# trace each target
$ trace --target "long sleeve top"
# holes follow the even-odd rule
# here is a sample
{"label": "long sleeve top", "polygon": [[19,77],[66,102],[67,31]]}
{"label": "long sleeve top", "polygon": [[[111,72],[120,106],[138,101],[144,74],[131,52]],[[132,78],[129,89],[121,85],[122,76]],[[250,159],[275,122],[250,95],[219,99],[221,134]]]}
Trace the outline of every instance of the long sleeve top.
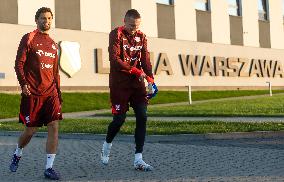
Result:
{"label": "long sleeve top", "polygon": [[37,30],[32,32],[24,35],[21,40],[19,45],[15,62],[15,71],[17,75],[18,80],[21,87],[24,85],[29,85],[30,87],[31,94],[37,96],[46,96],[58,94],[60,91],[60,80],[58,64],[58,48],[56,43],[51,39],[49,35],[41,32]]}
{"label": "long sleeve top", "polygon": [[147,49],[147,40],[145,34],[140,31],[138,31],[133,35],[127,32],[124,27],[118,27],[110,32],[109,37],[109,49],[110,71],[110,76],[109,83],[110,87],[118,87],[116,86],[123,87],[140,87],[145,86],[144,81],[140,81],[136,76],[129,73],[130,69],[134,67],[144,71],[145,74],[153,78],[152,67],[148,50]]}

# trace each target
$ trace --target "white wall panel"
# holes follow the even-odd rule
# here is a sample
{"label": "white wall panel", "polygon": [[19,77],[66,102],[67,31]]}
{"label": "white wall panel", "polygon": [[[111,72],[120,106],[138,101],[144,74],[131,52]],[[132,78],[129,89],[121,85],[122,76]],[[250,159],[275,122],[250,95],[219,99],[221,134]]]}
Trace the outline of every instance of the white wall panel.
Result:
{"label": "white wall panel", "polygon": [[211,0],[211,16],[212,36],[212,42],[215,43],[230,44],[230,22],[228,12],[228,5],[227,0]]}
{"label": "white wall panel", "polygon": [[284,1],[282,0],[269,0],[269,6],[270,22],[270,26],[271,44],[271,48],[275,48],[282,49],[284,48],[284,41],[283,16],[283,12],[284,10],[281,8],[283,7],[282,3],[284,3]]}
{"label": "white wall panel", "polygon": [[187,40],[196,41],[197,39],[196,17],[196,13],[195,6],[194,7],[195,0],[176,0],[174,1],[175,5],[175,25],[176,39],[183,40]]}
{"label": "white wall panel", "polygon": [[109,33],[111,30],[111,17],[110,0],[81,0],[80,2],[81,22],[81,28],[82,30],[100,32],[104,32]]}
{"label": "white wall panel", "polygon": [[140,30],[144,33],[149,37],[158,37],[157,20],[157,10],[156,1],[154,0],[145,0],[147,1],[141,0],[131,0],[131,8],[133,8],[137,10],[140,14],[142,18],[141,27],[140,25]]}
{"label": "white wall panel", "polygon": [[258,1],[256,0],[242,0],[242,6],[243,26],[243,32],[244,46],[248,46],[259,47],[259,34],[258,15]]}
{"label": "white wall panel", "polygon": [[18,0],[18,24],[25,25],[36,25],[35,20],[35,15],[37,10],[42,7],[47,7],[51,9],[53,13],[54,17],[53,18],[52,27],[55,27],[55,5],[54,0]]}

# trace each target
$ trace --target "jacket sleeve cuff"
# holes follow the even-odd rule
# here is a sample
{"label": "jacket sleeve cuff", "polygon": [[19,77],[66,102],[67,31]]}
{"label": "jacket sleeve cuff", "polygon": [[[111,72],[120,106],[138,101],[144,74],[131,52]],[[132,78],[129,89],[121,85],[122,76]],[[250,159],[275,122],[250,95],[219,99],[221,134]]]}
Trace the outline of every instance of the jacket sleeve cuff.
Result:
{"label": "jacket sleeve cuff", "polygon": [[130,75],[131,74],[133,74],[137,76],[138,77],[140,77],[143,72],[144,71],[137,69],[139,68],[133,67],[129,70]]}

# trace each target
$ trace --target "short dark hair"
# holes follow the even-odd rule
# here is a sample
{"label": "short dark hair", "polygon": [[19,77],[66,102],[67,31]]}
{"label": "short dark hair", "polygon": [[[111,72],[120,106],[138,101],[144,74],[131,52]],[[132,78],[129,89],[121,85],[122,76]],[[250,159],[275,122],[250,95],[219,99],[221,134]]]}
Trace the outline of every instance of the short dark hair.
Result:
{"label": "short dark hair", "polygon": [[50,12],[53,19],[53,14],[50,8],[44,7],[42,7],[38,9],[35,15],[35,16],[36,21],[42,13]]}
{"label": "short dark hair", "polygon": [[141,17],[139,13],[136,9],[131,9],[127,11],[125,15],[125,19],[126,17],[131,18],[129,17],[136,19],[140,19]]}

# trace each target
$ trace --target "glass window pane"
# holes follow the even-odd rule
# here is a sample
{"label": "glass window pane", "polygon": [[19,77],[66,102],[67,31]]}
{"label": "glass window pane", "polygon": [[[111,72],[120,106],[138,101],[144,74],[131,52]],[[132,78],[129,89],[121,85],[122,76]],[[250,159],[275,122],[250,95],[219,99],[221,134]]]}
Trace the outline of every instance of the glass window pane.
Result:
{"label": "glass window pane", "polygon": [[239,7],[238,0],[227,0],[228,2],[228,11],[229,15],[237,16],[241,15],[239,13]]}
{"label": "glass window pane", "polygon": [[156,0],[156,3],[164,4],[168,5],[172,5],[173,4],[173,0]]}
{"label": "glass window pane", "polygon": [[262,20],[268,20],[267,7],[267,0],[258,0],[258,9],[259,19]]}
{"label": "glass window pane", "polygon": [[209,10],[208,3],[209,3],[208,0],[196,0],[195,3],[195,9],[199,10],[208,11]]}

